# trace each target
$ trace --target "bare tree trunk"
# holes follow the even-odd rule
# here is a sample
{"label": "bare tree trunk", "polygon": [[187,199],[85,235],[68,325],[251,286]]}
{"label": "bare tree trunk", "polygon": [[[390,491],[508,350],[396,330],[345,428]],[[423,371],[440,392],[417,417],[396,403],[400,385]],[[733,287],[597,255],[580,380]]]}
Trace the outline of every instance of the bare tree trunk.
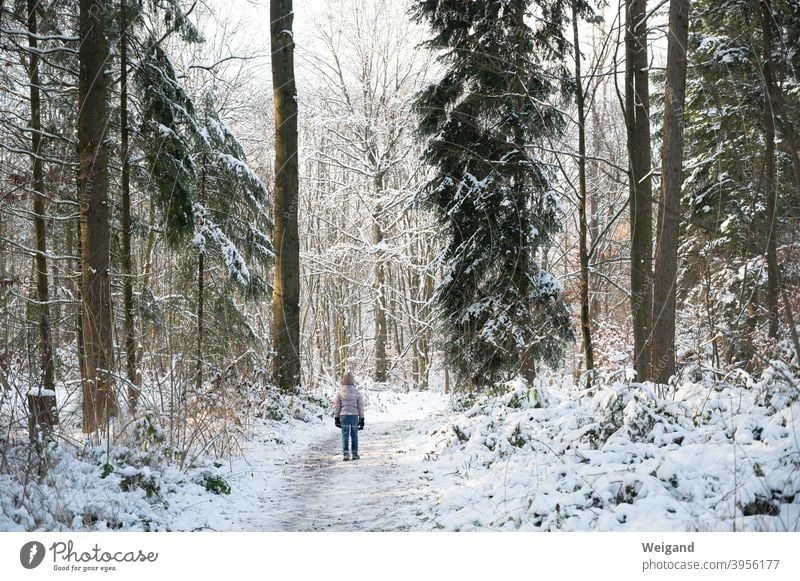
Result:
{"label": "bare tree trunk", "polygon": [[654,381],[665,385],[675,372],[675,330],[678,253],[682,175],[683,119],[686,83],[688,29],[690,0],[670,0],[668,46],[665,98],[664,139],[662,155],[662,184],[654,280],[653,325],[651,355],[651,374]]}
{"label": "bare tree trunk", "polygon": [[33,209],[36,244],[35,266],[36,270],[36,292],[37,296],[41,357],[42,387],[50,390],[54,389],[55,378],[53,349],[51,337],[49,305],[49,287],[47,265],[47,241],[46,236],[44,171],[42,155],[41,122],[41,104],[39,82],[39,65],[38,42],[36,37],[38,33],[36,13],[38,1],[28,0],[28,19],[30,55],[30,80],[32,165]]}
{"label": "bare tree trunk", "polygon": [[[375,377],[375,382],[385,382],[387,377],[386,345],[388,335],[386,311],[386,289],[384,255],[381,245],[384,239],[383,231],[378,221],[381,211],[380,204],[375,209],[372,227],[372,241],[375,246],[376,257],[375,266],[375,279],[374,284],[376,296],[374,301],[375,317],[375,343],[374,347]],[[376,192],[380,193],[383,189],[381,177],[375,177]]]}
{"label": "bare tree trunk", "polygon": [[[72,292],[79,298],[75,306],[76,336],[76,343],[79,366],[82,381],[85,382],[88,375],[84,340],[82,311],[83,307],[82,294],[82,284],[79,277],[80,269],[80,256],[82,256],[82,229],[79,217],[74,223],[67,226],[66,246],[70,257],[68,261],[68,278]],[[75,260],[71,257],[79,257]]]}
{"label": "bare tree trunk", "polygon": [[[202,393],[203,373],[203,352],[204,330],[204,306],[205,276],[204,259],[205,249],[201,248],[198,255],[197,270],[197,303],[196,322],[197,328],[196,351],[196,369],[195,384],[197,393]],[[207,180],[206,166],[207,160],[205,152],[202,157],[201,166],[201,173],[200,204],[205,200]]]}
{"label": "bare tree trunk", "polygon": [[[594,186],[589,194],[589,212],[590,216],[588,224],[590,247],[590,257],[595,257],[595,263],[603,257],[604,246],[600,241],[599,210],[599,202],[600,194]],[[602,307],[604,303],[599,299],[602,289],[602,280],[596,273],[590,272],[590,313],[595,321],[601,320],[604,314]],[[592,117],[592,142],[593,151],[597,152],[601,150],[600,128],[600,120],[596,106],[589,109]],[[587,168],[590,172],[588,176],[595,185],[601,173],[598,169],[596,162]]]}
{"label": "bare tree trunk", "polygon": [[[41,363],[41,383],[39,392],[32,391],[28,396],[29,410],[29,434],[32,441],[49,432],[57,420],[55,413],[56,402],[54,390],[55,384],[55,373],[49,309],[49,286],[47,266],[47,238],[45,214],[45,205],[44,172],[42,154],[41,123],[41,104],[39,82],[39,60],[37,34],[37,0],[27,0],[30,55],[30,67],[29,74],[30,84],[33,210],[36,245],[35,267],[36,271],[36,291]],[[41,389],[48,390],[45,394]]]}
{"label": "bare tree trunk", "polygon": [[197,329],[196,352],[197,361],[196,368],[195,386],[198,393],[202,393],[203,375],[203,349],[204,327],[204,293],[205,281],[204,252],[200,252],[198,256],[197,273]]}
{"label": "bare tree trunk", "polygon": [[652,210],[651,157],[649,103],[649,76],[646,0],[626,0],[626,35],[625,110],[629,164],[631,251],[631,303],[634,340],[634,364],[639,380],[647,380],[650,376],[650,354],[648,348],[651,330],[652,296]]}
{"label": "bare tree trunk", "polygon": [[128,71],[128,35],[127,0],[121,0],[120,7],[120,115],[121,148],[122,228],[122,253],[121,260],[123,284],[123,299],[126,365],[126,373],[128,381],[128,404],[131,414],[135,414],[141,390],[141,376],[138,369],[135,316],[133,301],[133,281],[134,275],[131,240],[131,210],[128,105],[128,89],[127,85]]}
{"label": "bare tree trunk", "polygon": [[104,428],[109,418],[117,413],[113,376],[113,331],[109,273],[110,243],[108,187],[108,152],[105,140],[109,119],[107,102],[108,92],[108,77],[106,71],[109,55],[106,34],[106,7],[102,0],[80,0],[80,25],[79,142],[80,164],[79,184],[82,240],[81,248],[83,305],[82,314],[87,376],[83,388],[83,430],[88,434]]}
{"label": "bare tree trunk", "polygon": [[776,339],[778,335],[779,321],[778,295],[779,291],[779,268],[777,260],[777,247],[775,231],[776,225],[776,202],[775,131],[775,118],[773,104],[774,71],[772,65],[772,30],[770,24],[772,15],[769,0],[761,0],[763,51],[763,71],[765,88],[763,105],[765,150],[764,167],[764,178],[766,202],[766,252],[768,277],[767,288],[767,304],[769,327],[769,338]]}
{"label": "bare tree trunk", "polygon": [[585,367],[587,372],[586,383],[588,389],[591,385],[594,368],[594,357],[591,330],[590,302],[589,297],[589,253],[587,239],[588,235],[587,206],[586,154],[586,137],[585,132],[586,118],[581,67],[580,39],[578,28],[578,12],[576,0],[572,0],[572,15],[575,67],[576,101],[578,112],[578,160],[579,182],[578,200],[579,222],[580,293],[582,344],[584,355]]}
{"label": "bare tree trunk", "polygon": [[272,331],[274,348],[273,381],[283,391],[294,391],[300,382],[299,321],[300,279],[298,217],[299,184],[297,150],[297,107],[294,71],[292,24],[293,20],[292,0],[270,0],[270,9],[273,91],[274,98],[275,146],[274,236],[273,243],[275,252]]}

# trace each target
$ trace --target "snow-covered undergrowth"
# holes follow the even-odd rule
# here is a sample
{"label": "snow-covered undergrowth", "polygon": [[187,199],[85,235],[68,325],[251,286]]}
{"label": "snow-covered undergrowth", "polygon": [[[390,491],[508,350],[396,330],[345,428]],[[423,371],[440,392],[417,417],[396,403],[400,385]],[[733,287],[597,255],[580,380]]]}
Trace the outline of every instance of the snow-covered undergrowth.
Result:
{"label": "snow-covered undergrowth", "polygon": [[797,377],[791,375],[786,367],[777,363],[765,371],[757,382],[747,377],[717,381],[707,377],[681,384],[669,398],[655,392],[652,385],[600,380],[591,394],[572,386],[539,379],[529,387],[521,380],[504,385],[505,394],[483,397],[446,424],[431,430],[434,441],[430,466],[442,489],[427,526],[444,530],[639,531],[800,531],[800,408]]}
{"label": "snow-covered undergrowth", "polygon": [[[99,445],[82,444],[58,432],[42,453],[28,443],[26,431],[20,429],[0,435],[2,466],[0,470],[0,531],[105,531],[116,530],[139,531],[194,530],[207,528],[207,517],[196,508],[215,506],[221,497],[232,492],[228,474],[221,460],[200,453],[184,459],[181,451],[170,445],[168,436],[152,415],[147,414],[117,438],[116,443]],[[256,422],[297,426],[322,417],[324,402],[308,397],[291,397],[274,394],[254,411]],[[276,434],[271,446],[280,446],[281,435]]]}

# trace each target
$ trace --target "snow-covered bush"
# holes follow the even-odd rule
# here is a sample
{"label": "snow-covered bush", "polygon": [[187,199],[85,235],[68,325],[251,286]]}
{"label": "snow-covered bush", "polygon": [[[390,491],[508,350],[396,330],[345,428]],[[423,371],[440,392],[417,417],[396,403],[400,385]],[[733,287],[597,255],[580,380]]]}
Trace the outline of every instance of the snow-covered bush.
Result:
{"label": "snow-covered bush", "polygon": [[800,374],[797,367],[793,369],[788,362],[780,360],[773,360],[761,374],[760,378],[752,383],[752,387],[759,395],[759,403],[777,411],[785,409],[800,399]]}
{"label": "snow-covered bush", "polygon": [[[545,387],[546,405],[538,407],[519,395],[525,392],[515,388],[497,397],[485,397],[430,433],[436,448],[428,455],[440,465],[441,493],[429,526],[449,530],[673,530],[677,531],[798,530],[800,522],[800,405],[791,388],[798,376],[777,364],[754,381],[746,372],[719,379],[714,373],[699,376],[697,382],[679,382],[666,398],[651,385],[599,379],[591,397],[579,386]],[[507,405],[516,399],[525,403],[521,408]]]}
{"label": "snow-covered bush", "polygon": [[633,442],[646,441],[666,442],[663,435],[672,434],[672,441],[684,438],[681,434],[687,431],[686,423],[688,419],[685,407],[679,402],[669,401],[658,397],[652,384],[642,383],[616,383],[600,388],[592,400],[592,411],[599,420],[599,427],[596,437],[595,443],[605,442],[615,436],[625,438]]}
{"label": "snow-covered bush", "polygon": [[256,417],[263,419],[277,421],[283,421],[291,418],[305,422],[315,421],[329,414],[330,401],[311,393],[287,394],[276,389],[272,389],[265,393],[265,397],[256,407]]}

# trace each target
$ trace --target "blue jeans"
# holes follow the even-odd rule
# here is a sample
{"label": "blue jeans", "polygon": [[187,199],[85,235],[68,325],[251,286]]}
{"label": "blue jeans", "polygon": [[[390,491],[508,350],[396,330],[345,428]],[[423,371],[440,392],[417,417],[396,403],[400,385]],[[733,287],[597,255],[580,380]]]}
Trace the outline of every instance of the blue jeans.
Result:
{"label": "blue jeans", "polygon": [[340,415],[341,425],[343,449],[344,453],[350,451],[350,440],[352,439],[352,452],[358,452],[358,429],[359,415]]}

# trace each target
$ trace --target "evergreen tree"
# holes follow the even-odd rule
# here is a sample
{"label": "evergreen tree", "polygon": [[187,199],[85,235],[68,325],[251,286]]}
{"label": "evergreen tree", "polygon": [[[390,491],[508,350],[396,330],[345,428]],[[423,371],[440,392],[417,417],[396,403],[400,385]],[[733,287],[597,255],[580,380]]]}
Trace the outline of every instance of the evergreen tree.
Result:
{"label": "evergreen tree", "polygon": [[[239,347],[246,348],[256,342],[254,332],[242,333],[247,328],[241,305],[236,302],[237,293],[247,299],[261,298],[270,291],[266,275],[274,257],[270,236],[272,225],[265,210],[267,189],[247,164],[243,147],[219,116],[212,89],[206,91],[195,101],[181,84],[168,53],[162,46],[164,35],[151,33],[139,46],[138,59],[134,65],[136,96],[140,102],[141,117],[137,127],[143,162],[134,168],[140,188],[151,192],[160,211],[164,237],[173,249],[196,259],[182,262],[182,278],[187,286],[195,285],[196,340],[197,370],[195,384],[199,391],[203,381],[203,368],[210,353],[224,357]],[[168,0],[150,18],[161,19],[161,27],[178,34],[185,43],[202,41],[197,31]],[[228,333],[225,340],[206,338],[209,318],[214,318],[213,327],[220,333]]]}
{"label": "evergreen tree", "polygon": [[224,266],[228,277],[247,298],[261,298],[270,291],[266,278],[266,270],[271,266],[274,255],[270,238],[271,224],[265,212],[267,188],[247,164],[243,148],[231,131],[219,118],[212,94],[208,93],[203,100],[200,139],[193,154],[193,165],[197,167],[199,184],[193,205],[194,243],[201,254],[213,253]]}
{"label": "evergreen tree", "polygon": [[[790,41],[800,34],[797,1],[774,3],[770,20],[774,46],[771,64],[786,97],[786,117],[773,110],[766,85],[761,8],[757,0],[728,0],[724,2],[704,0],[697,2],[689,44],[691,66],[687,82],[686,136],[687,176],[684,185],[683,212],[687,215],[684,285],[707,304],[709,331],[715,338],[713,344],[716,356],[730,362],[749,363],[761,331],[768,332],[768,314],[775,320],[776,290],[770,288],[767,260],[770,232],[777,236],[778,244],[786,237],[785,221],[797,216],[798,199],[788,138],[791,127],[798,127],[798,69],[795,64],[798,50]],[[774,211],[768,211],[767,187],[774,187],[778,202]],[[777,151],[768,153],[769,133],[777,133]],[[770,179],[773,155],[775,180]]]}
{"label": "evergreen tree", "polygon": [[146,163],[139,176],[140,181],[151,181],[153,196],[163,215],[165,237],[171,245],[176,246],[194,231],[194,218],[192,205],[196,174],[196,169],[191,158],[193,144],[199,140],[200,133],[193,102],[177,80],[175,71],[165,51],[152,39],[136,70],[137,85],[141,93],[142,120],[140,130]]}
{"label": "evergreen tree", "polygon": [[555,364],[561,359],[565,342],[573,340],[569,311],[560,296],[561,287],[554,275],[537,264],[538,255],[546,251],[559,227],[560,205],[546,165],[534,156],[535,142],[557,134],[563,126],[562,115],[547,102],[568,88],[566,70],[546,68],[545,62],[562,62],[567,45],[561,30],[565,6],[558,2],[536,1],[537,19],[528,19],[528,0],[478,0],[466,3],[459,0],[421,0],[413,8],[418,21],[429,23],[434,35],[427,46],[444,53],[438,58],[447,67],[442,79],[421,92],[416,103],[419,114],[419,133],[429,140],[423,156],[433,168],[433,176],[425,188],[424,201],[433,208],[448,239],[442,258],[445,273],[435,297],[442,317],[447,340],[445,350],[448,361],[473,385],[500,379],[516,372],[532,379],[537,361]]}

